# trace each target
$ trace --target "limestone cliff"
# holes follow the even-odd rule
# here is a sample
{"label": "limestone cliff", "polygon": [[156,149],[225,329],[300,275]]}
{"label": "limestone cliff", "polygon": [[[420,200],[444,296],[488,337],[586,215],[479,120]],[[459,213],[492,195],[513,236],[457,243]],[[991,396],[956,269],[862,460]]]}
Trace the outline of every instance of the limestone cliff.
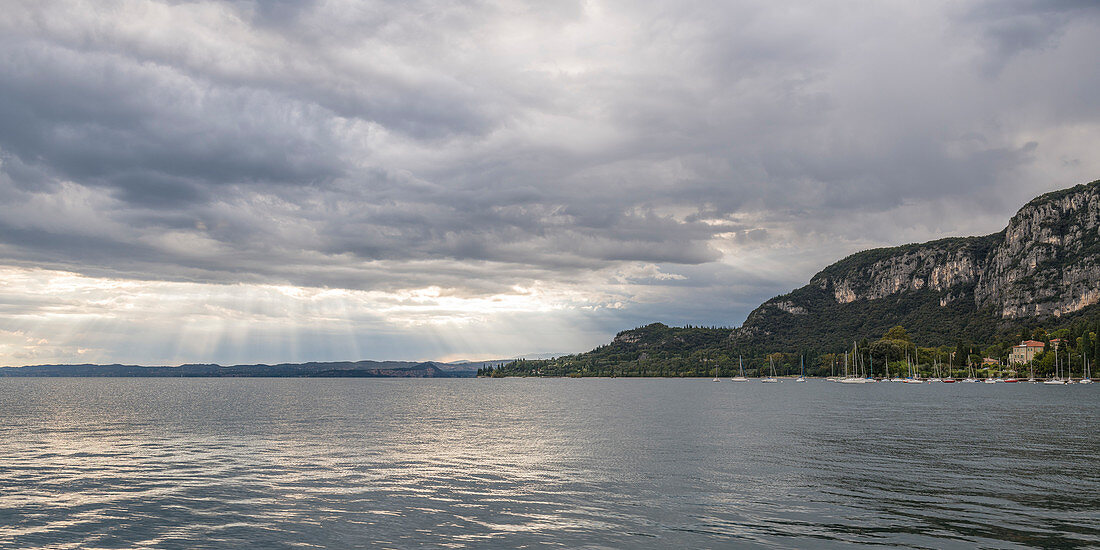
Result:
{"label": "limestone cliff", "polygon": [[990,305],[1004,318],[1059,316],[1078,311],[1098,302],[1100,281],[1100,181],[1042,196],[1028,203],[1012,218],[1001,240],[987,261],[974,292],[975,303],[980,307]]}
{"label": "limestone cliff", "polygon": [[986,236],[943,239],[927,243],[864,251],[837,262],[815,275],[807,286],[766,302],[750,314],[741,328],[734,330],[733,339],[804,345],[822,343],[825,339],[868,336],[896,324],[904,324],[930,340],[949,340],[966,331],[976,338],[1022,323],[1082,313],[1100,301],[1100,181],[1042,195],[1022,207],[1002,232]]}

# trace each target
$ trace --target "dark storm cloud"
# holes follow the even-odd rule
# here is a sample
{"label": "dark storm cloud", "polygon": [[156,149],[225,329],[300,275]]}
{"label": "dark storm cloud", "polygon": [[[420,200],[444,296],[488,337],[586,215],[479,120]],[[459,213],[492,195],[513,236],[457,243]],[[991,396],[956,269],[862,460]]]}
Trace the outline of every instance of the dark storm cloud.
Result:
{"label": "dark storm cloud", "polygon": [[[483,295],[529,281],[573,281],[633,264],[656,264],[703,281],[721,272],[754,300],[807,278],[810,265],[756,283],[738,255],[765,248],[824,247],[822,257],[841,257],[853,248],[972,230],[995,230],[1020,202],[1048,188],[1077,183],[1092,164],[1052,149],[1065,126],[1096,130],[1096,9],[1085,3],[1035,3],[877,7],[709,3],[519,3],[147,2],[133,0],[85,6],[62,2],[16,2],[0,19],[0,245],[7,262],[127,277],[176,280],[273,282],[369,289],[396,289],[435,285]],[[735,300],[710,282],[697,307]],[[1036,65],[1051,85],[1032,83]]]}
{"label": "dark storm cloud", "polygon": [[[195,186],[237,182],[308,183],[334,177],[343,168],[314,124],[317,109],[259,90],[218,89],[166,69],[111,55],[76,52],[47,44],[13,45],[9,39],[0,58],[0,68],[7,77],[0,84],[0,96],[4,99],[0,114],[0,148],[28,162],[32,159],[79,183],[117,188],[134,199],[164,200],[156,194],[196,195]],[[135,180],[148,179],[153,190],[135,190]]]}

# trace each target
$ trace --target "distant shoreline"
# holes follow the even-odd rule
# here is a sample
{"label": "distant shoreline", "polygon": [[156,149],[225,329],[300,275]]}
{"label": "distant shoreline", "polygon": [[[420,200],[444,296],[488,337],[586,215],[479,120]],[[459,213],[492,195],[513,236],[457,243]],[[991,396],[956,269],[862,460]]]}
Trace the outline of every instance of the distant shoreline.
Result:
{"label": "distant shoreline", "polygon": [[222,366],[215,364],[191,364],[176,366],[102,365],[91,364],[69,365],[36,365],[16,367],[0,367],[0,378],[59,377],[102,378],[472,378],[483,363],[450,364],[434,362],[358,361],[354,362],[327,362],[289,363],[272,365],[262,364]]}

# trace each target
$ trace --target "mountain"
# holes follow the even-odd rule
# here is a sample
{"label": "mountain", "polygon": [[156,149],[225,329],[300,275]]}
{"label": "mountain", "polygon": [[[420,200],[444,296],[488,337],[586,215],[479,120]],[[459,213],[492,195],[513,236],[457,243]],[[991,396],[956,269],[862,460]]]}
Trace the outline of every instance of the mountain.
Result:
{"label": "mountain", "polygon": [[18,367],[0,367],[0,377],[224,377],[414,377],[418,378],[435,377],[473,377],[477,369],[434,362],[419,363],[396,361],[358,361],[354,362],[317,362],[269,365],[263,364],[223,366],[215,364],[187,364],[176,367],[154,366],[80,364],[76,365],[41,365]]}
{"label": "mountain", "polygon": [[767,369],[766,353],[787,352],[786,367],[798,362],[797,356],[841,352],[857,340],[879,338],[892,327],[902,324],[914,341],[925,347],[966,344],[972,349],[997,343],[1003,350],[1021,334],[1038,327],[1053,328],[1100,319],[1100,180],[1039,196],[1022,207],[1002,231],[986,236],[953,238],[859,252],[830,265],[814,275],[806,286],[766,301],[748,315],[742,326],[735,329],[671,327],[658,323],[619,333],[611,343],[589,352],[546,361],[519,361],[496,371],[495,375],[708,375],[716,363],[726,372],[736,371],[738,356],[744,356],[746,369]]}
{"label": "mountain", "polygon": [[1100,287],[1100,180],[1040,196],[1023,206],[1001,232],[981,237],[949,238],[925,243],[862,251],[829,266],[811,278],[809,285],[767,301],[749,314],[742,326],[731,333],[735,342],[796,348],[826,345],[830,341],[881,335],[893,325],[904,325],[916,339],[935,345],[952,343],[959,339],[981,342],[1054,318],[1096,318]]}

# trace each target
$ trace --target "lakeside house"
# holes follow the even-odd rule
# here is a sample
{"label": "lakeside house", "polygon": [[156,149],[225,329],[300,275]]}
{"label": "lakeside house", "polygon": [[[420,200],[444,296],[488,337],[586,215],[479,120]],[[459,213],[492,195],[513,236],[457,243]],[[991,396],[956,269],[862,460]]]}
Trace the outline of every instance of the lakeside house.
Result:
{"label": "lakeside house", "polygon": [[1010,363],[1019,364],[1025,364],[1031,361],[1035,355],[1044,350],[1045,344],[1042,342],[1031,340],[1026,340],[1013,347],[1010,357]]}

